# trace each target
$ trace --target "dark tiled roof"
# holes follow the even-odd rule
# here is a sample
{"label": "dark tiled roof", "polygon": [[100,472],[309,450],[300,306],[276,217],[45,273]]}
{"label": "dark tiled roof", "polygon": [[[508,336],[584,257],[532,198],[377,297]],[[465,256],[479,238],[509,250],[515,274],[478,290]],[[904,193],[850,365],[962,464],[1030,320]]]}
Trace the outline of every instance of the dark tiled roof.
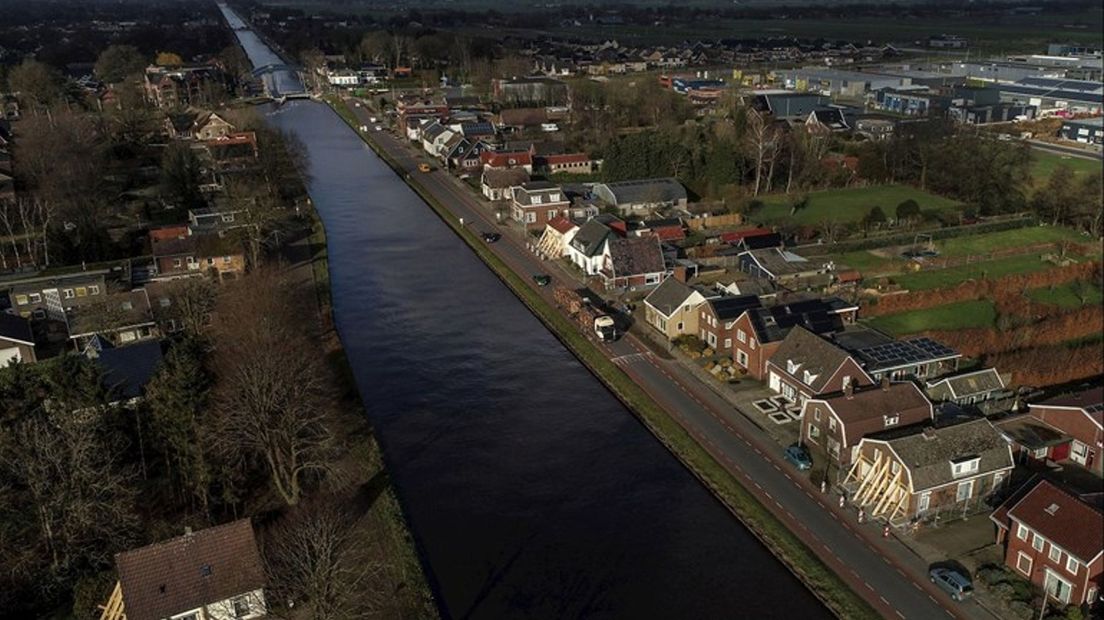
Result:
{"label": "dark tiled roof", "polygon": [[604,242],[613,232],[603,223],[595,219],[590,219],[581,226],[572,239],[571,244],[572,248],[577,251],[588,257],[593,257],[602,250]]}
{"label": "dark tiled roof", "polygon": [[522,168],[509,168],[505,169],[488,169],[483,172],[483,183],[489,187],[494,188],[507,188],[521,185],[528,182],[530,178],[528,173]]}
{"label": "dark tiled roof", "polygon": [[832,312],[832,308],[821,300],[805,300],[796,302],[781,304],[749,311],[749,319],[760,343],[771,343],[784,339],[792,328],[799,325],[814,334],[824,335],[835,332],[843,327],[842,320]]}
{"label": "dark tiled roof", "polygon": [[669,276],[654,290],[646,297],[645,301],[664,315],[669,317],[694,293],[693,289],[673,276]]}
{"label": "dark tiled roof", "polygon": [[889,440],[887,442],[910,470],[913,493],[956,481],[952,468],[952,461],[973,457],[980,457],[979,469],[974,475],[989,473],[1014,467],[1009,445],[988,420],[981,419],[936,429],[930,429]]}
{"label": "dark tiled roof", "polygon": [[953,398],[961,398],[1003,389],[1005,386],[998,372],[991,367],[948,377],[928,383],[929,390],[933,390],[945,388]]}
{"label": "dark tiled roof", "polygon": [[761,301],[757,295],[742,295],[717,298],[708,301],[709,306],[718,320],[723,321],[731,321],[736,319],[746,311],[752,309],[761,307]]}
{"label": "dark tiled roof", "polygon": [[30,323],[24,318],[2,312],[0,312],[0,339],[19,342],[33,346],[34,342],[33,334],[30,327]]}
{"label": "dark tiled roof", "polygon": [[823,338],[800,326],[795,326],[788,333],[771,359],[771,363],[782,371],[787,372],[788,360],[800,365],[794,378],[802,380],[806,370],[816,377],[807,385],[815,392],[821,392],[831,377],[849,357],[847,352],[835,346]]}
{"label": "dark tiled roof", "polygon": [[617,204],[646,203],[686,200],[687,196],[685,188],[675,178],[660,178],[609,183],[605,185],[614,197]]}
{"label": "dark tiled roof", "polygon": [[1104,386],[1098,386],[1051,398],[1031,405],[1035,407],[1065,407],[1082,409],[1090,413],[1096,412],[1098,420],[1104,405]]}
{"label": "dark tiled roof", "polygon": [[266,582],[251,523],[248,518],[115,555],[127,620],[158,620],[261,588]]}
{"label": "dark tiled roof", "polygon": [[900,427],[932,420],[933,412],[932,404],[913,382],[897,382],[884,386],[874,386],[854,391],[853,395],[839,394],[833,395],[824,399],[847,428],[848,442],[854,445],[861,437],[887,429],[885,417],[899,416],[898,420],[893,426]]}
{"label": "dark tiled roof", "polygon": [[1041,480],[1007,511],[1007,515],[1020,521],[1086,564],[1099,556],[1104,548],[1104,514],[1067,491],[1046,480]]}
{"label": "dark tiled roof", "polygon": [[635,275],[664,272],[665,266],[659,241],[656,237],[638,237],[634,238],[613,238],[609,240],[610,259],[614,277],[626,277]]}
{"label": "dark tiled roof", "polygon": [[1033,450],[1070,442],[1070,437],[1060,430],[1033,416],[1029,413],[1024,413],[1007,417],[996,422],[995,426],[1003,434],[1015,443],[1028,449]]}

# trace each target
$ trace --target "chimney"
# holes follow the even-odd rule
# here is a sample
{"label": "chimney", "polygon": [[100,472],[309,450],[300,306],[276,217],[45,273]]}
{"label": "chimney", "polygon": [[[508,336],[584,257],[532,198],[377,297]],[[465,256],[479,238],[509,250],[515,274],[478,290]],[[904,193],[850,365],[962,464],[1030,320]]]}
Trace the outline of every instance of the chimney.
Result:
{"label": "chimney", "polygon": [[688,279],[687,272],[687,267],[681,265],[674,267],[672,276],[681,283],[687,283]]}
{"label": "chimney", "polygon": [[888,376],[883,376],[881,379],[880,384],[883,391],[888,391],[891,385],[890,380]]}

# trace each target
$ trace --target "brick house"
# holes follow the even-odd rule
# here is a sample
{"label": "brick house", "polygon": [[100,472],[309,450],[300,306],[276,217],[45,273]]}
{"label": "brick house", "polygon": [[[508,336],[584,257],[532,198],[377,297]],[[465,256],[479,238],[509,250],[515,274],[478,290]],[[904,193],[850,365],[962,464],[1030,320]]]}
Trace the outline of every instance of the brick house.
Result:
{"label": "brick house", "polygon": [[598,273],[602,279],[607,290],[613,289],[632,288],[659,285],[667,271],[659,239],[653,236],[628,238],[612,237],[606,241],[605,263]]}
{"label": "brick house", "polygon": [[857,388],[875,383],[850,354],[803,327],[795,326],[790,330],[766,363],[768,386],[771,390],[800,405],[808,399],[831,393],[842,392],[849,387]]}
{"label": "brick house", "polygon": [[853,322],[857,308],[836,298],[803,300],[748,310],[738,318],[734,326],[733,359],[738,366],[745,369],[751,377],[761,381],[766,379],[766,364],[792,328],[799,325],[817,335],[823,335],[843,329],[845,325]]}
{"label": "brick house", "polygon": [[913,520],[935,516],[945,512],[959,516],[975,512],[985,507],[983,500],[1004,485],[1014,465],[1009,445],[987,419],[976,420],[941,428],[903,429],[863,438],[859,443],[852,466],[844,481],[853,502],[863,507],[871,518],[881,518],[896,526],[902,526]]}
{"label": "brick house", "polygon": [[511,188],[511,217],[516,221],[524,224],[528,231],[542,231],[548,222],[562,212],[566,212],[570,204],[560,187],[552,183],[541,181],[524,183]]}
{"label": "brick house", "polygon": [[528,151],[506,151],[508,152],[484,150],[480,155],[480,160],[485,170],[500,169],[522,168],[530,175],[533,171],[533,161],[532,154]]}
{"label": "brick house", "polygon": [[216,234],[178,234],[174,236],[167,236],[158,231],[151,231],[150,238],[154,260],[155,274],[154,279],[169,279],[209,274],[221,279],[245,273],[245,256],[241,244],[228,237],[222,237]]}
{"label": "brick house", "polygon": [[996,542],[1005,548],[1004,562],[1006,566],[1046,591],[1051,599],[1065,605],[1093,605],[1104,584],[1104,513],[1052,482],[1035,477],[996,509],[990,517],[997,526]]}
{"label": "brick house", "polygon": [[1030,404],[1027,412],[1000,420],[997,425],[1013,445],[1021,462],[1032,463],[1054,462],[1059,463],[1072,462],[1100,476],[1104,476],[1104,442],[1104,387],[1095,387]]}
{"label": "brick house", "polygon": [[737,319],[750,309],[762,307],[761,301],[757,295],[743,295],[741,296],[727,296],[708,299],[698,307],[698,336],[706,344],[719,353],[731,351],[735,340],[735,327]]}
{"label": "brick house", "polygon": [[892,429],[934,421],[934,407],[913,382],[892,383],[885,379],[879,386],[860,389],[848,389],[841,393],[806,400],[802,412],[800,442],[822,449],[832,462],[844,468],[848,467],[857,455],[859,442],[866,436]]}
{"label": "brick house", "polygon": [[707,298],[698,290],[681,281],[676,276],[669,276],[644,299],[645,321],[671,341],[682,335],[698,333],[698,308]]}

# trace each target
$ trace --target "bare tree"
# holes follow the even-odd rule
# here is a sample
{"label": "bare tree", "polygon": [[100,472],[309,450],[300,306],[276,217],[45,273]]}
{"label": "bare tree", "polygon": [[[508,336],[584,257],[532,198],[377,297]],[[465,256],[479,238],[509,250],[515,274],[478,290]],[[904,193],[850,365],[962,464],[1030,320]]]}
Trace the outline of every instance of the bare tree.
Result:
{"label": "bare tree", "polygon": [[287,601],[294,604],[294,617],[316,620],[338,620],[365,616],[378,607],[382,593],[373,591],[372,585],[383,566],[369,558],[369,546],[356,538],[357,528],[351,524],[358,518],[332,501],[324,501],[299,510],[270,531],[263,553],[269,582],[269,592],[276,601]]}
{"label": "bare tree", "polygon": [[770,125],[770,120],[763,114],[750,108],[747,112],[747,131],[745,135],[745,140],[750,157],[755,163],[755,170],[753,190],[753,195],[757,197],[763,189],[763,175],[765,167],[769,165],[773,168],[773,160],[777,154],[775,134]]}
{"label": "bare tree", "polygon": [[213,327],[215,336],[214,369],[219,379],[213,394],[221,428],[219,446],[228,457],[237,457],[244,466],[250,458],[260,463],[280,497],[289,505],[297,505],[304,494],[304,485],[314,476],[321,476],[328,470],[334,454],[334,439],[329,427],[333,404],[330,395],[334,392],[325,377],[317,343],[304,331],[301,316],[293,311],[306,305],[301,288],[295,286],[287,273],[271,267],[262,269],[228,287],[217,303]]}

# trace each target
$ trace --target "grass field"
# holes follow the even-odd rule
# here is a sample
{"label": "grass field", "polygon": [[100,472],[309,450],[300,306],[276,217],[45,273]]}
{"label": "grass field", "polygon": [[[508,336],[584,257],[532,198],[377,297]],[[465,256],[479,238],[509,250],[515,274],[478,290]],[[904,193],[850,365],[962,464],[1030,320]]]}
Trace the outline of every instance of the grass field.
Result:
{"label": "grass field", "polygon": [[1099,160],[1092,160],[1083,158],[1067,156],[1038,150],[1032,150],[1033,160],[1031,170],[1032,184],[1036,189],[1044,186],[1050,177],[1059,166],[1064,165],[1071,169],[1076,180],[1091,174],[1104,174],[1104,164]]}
{"label": "grass field", "polygon": [[1104,293],[1098,284],[1087,282],[1070,282],[1053,288],[1049,287],[1029,290],[1027,294],[1032,300],[1043,303],[1056,305],[1064,309],[1075,309],[1084,306],[1098,305],[1104,302]]}
{"label": "grass field", "polygon": [[849,222],[859,221],[873,206],[879,206],[888,217],[893,217],[898,204],[909,199],[915,200],[923,210],[944,210],[958,207],[957,202],[910,187],[897,185],[827,190],[808,194],[808,205],[791,216],[790,212],[792,195],[774,194],[762,197],[764,206],[751,213],[750,219],[763,222],[773,222],[787,220],[801,224],[814,225],[824,221]]}
{"label": "grass field", "polygon": [[954,286],[964,281],[983,277],[996,278],[1008,275],[1049,269],[1053,264],[1042,261],[1038,255],[1028,254],[992,261],[981,262],[957,267],[904,274],[894,277],[895,281],[904,288],[911,290],[924,290]]}
{"label": "grass field", "polygon": [[1006,248],[1026,246],[1043,243],[1054,243],[1062,241],[1084,242],[1088,240],[1073,229],[1062,227],[1049,227],[1036,226],[953,238],[935,242],[936,248],[943,256],[960,256],[986,254]]}
{"label": "grass field", "polygon": [[899,260],[883,257],[866,250],[854,251],[830,255],[830,259],[838,265],[843,265],[858,270],[867,276],[882,273],[893,273],[900,272],[906,263],[903,259]]}
{"label": "grass field", "polygon": [[992,302],[987,300],[980,300],[949,304],[928,309],[900,313],[878,317],[869,320],[870,325],[891,335],[898,336],[929,330],[950,330],[980,327],[992,327],[996,319],[996,310]]}

